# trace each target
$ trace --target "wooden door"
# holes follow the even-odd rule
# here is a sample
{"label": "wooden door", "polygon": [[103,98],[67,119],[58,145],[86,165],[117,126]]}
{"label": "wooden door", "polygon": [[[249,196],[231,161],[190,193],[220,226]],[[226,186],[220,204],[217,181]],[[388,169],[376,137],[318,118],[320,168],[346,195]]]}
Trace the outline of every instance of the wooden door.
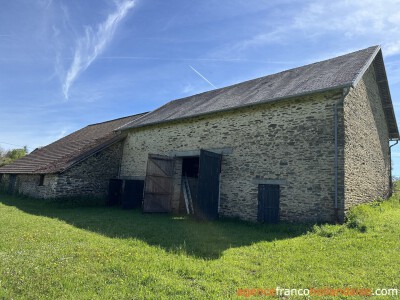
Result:
{"label": "wooden door", "polygon": [[111,206],[115,205],[119,205],[121,202],[121,197],[122,187],[123,181],[120,179],[110,179],[109,182],[108,198],[107,205]]}
{"label": "wooden door", "polygon": [[260,184],[258,187],[258,221],[264,223],[279,223],[279,209],[280,193],[280,189],[279,185],[267,184]]}
{"label": "wooden door", "polygon": [[166,156],[151,154],[149,154],[148,158],[144,189],[143,210],[145,212],[171,212],[171,203],[173,191],[173,182],[174,162],[173,158]]}
{"label": "wooden door", "polygon": [[128,209],[139,208],[142,206],[144,181],[142,180],[125,180],[124,189],[122,197],[122,208],[124,209]]}
{"label": "wooden door", "polygon": [[221,167],[221,154],[211,152],[203,150],[200,151],[199,166],[199,171],[197,201],[195,201],[195,215],[201,219],[214,220],[218,218],[219,189],[219,182]]}

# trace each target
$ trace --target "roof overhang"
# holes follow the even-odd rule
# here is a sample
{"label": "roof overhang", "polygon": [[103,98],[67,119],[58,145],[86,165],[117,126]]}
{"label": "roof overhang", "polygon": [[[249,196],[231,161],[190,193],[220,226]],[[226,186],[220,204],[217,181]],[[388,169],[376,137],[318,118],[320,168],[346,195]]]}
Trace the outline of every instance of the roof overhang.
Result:
{"label": "roof overhang", "polygon": [[389,133],[389,140],[399,140],[399,133],[390,92],[388,81],[384,64],[382,53],[382,51],[379,51],[374,59],[373,64],[375,71],[377,84],[378,86],[383,108],[386,119],[388,129]]}

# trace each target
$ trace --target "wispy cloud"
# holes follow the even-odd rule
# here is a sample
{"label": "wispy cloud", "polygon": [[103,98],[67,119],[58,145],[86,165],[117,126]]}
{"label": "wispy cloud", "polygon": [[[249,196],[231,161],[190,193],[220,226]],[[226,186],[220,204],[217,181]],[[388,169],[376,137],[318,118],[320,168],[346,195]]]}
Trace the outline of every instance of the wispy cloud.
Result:
{"label": "wispy cloud", "polygon": [[172,61],[187,61],[216,62],[233,62],[244,63],[251,62],[271,64],[292,64],[296,62],[289,61],[277,61],[258,59],[236,58],[208,58],[204,57],[204,58],[199,57],[195,58],[186,57],[161,57],[139,56],[102,56],[98,59],[113,60],[149,60]]}
{"label": "wispy cloud", "polygon": [[272,28],[267,25],[265,29],[261,25],[259,33],[237,42],[233,45],[229,45],[230,52],[244,53],[252,48],[262,47],[273,44],[284,44],[297,39],[308,40],[317,40],[335,36],[341,36],[344,44],[346,39],[353,45],[357,43],[357,48],[374,44],[382,44],[384,50],[384,54],[388,56],[400,54],[400,40],[399,36],[400,24],[399,0],[376,1],[374,0],[352,0],[354,1],[342,0],[333,1],[327,0],[311,0],[291,11],[289,15],[285,18],[285,23],[277,24]]}
{"label": "wispy cloud", "polygon": [[209,84],[216,89],[217,87],[213,84],[205,77],[193,67],[189,65],[190,68],[204,80]]}
{"label": "wispy cloud", "polygon": [[68,99],[70,87],[81,73],[87,69],[93,62],[104,50],[112,38],[119,24],[123,19],[131,8],[133,8],[135,1],[131,0],[126,0],[119,3],[116,3],[117,7],[116,11],[110,14],[104,22],[98,25],[96,29],[90,26],[86,27],[84,36],[78,39],[73,60],[71,65],[68,70],[63,84],[63,92],[66,99]]}

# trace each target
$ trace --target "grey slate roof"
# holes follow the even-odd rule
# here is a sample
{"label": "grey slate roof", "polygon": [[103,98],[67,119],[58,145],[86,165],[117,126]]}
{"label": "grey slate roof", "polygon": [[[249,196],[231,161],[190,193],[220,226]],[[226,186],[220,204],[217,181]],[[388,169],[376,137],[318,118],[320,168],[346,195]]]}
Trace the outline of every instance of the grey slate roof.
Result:
{"label": "grey slate roof", "polygon": [[19,174],[50,174],[62,172],[96,152],[109,146],[125,137],[125,135],[120,133],[114,132],[117,128],[144,115],[145,114],[139,114],[105,122],[90,125],[79,130],[44,147],[36,149],[26,156],[17,160],[11,164],[4,166],[0,168],[0,173]]}
{"label": "grey slate roof", "polygon": [[[356,85],[372,62],[384,70],[382,55],[379,45],[368,48],[334,58],[300,67],[226,87],[172,101],[118,129],[123,130],[192,117],[227,110],[304,95],[322,91],[332,90]],[[399,135],[393,109],[386,76],[384,72],[384,82],[386,98],[381,100],[386,102],[387,108],[385,112],[390,130],[390,138],[397,139]]]}

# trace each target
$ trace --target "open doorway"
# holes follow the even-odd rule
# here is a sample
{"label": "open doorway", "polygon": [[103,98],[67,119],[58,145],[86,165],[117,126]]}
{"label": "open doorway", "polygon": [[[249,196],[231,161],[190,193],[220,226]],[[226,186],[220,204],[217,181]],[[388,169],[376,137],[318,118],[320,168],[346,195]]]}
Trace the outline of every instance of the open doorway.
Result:
{"label": "open doorway", "polygon": [[180,213],[194,214],[195,212],[194,208],[197,202],[198,187],[199,169],[199,156],[195,156],[191,157],[182,157],[182,180],[181,187],[182,185],[182,190],[179,208]]}
{"label": "open doorway", "polygon": [[193,157],[183,157],[182,160],[182,176],[186,176],[192,178],[198,178],[199,172],[199,156],[195,156]]}
{"label": "open doorway", "polygon": [[194,214],[196,218],[206,220],[213,220],[218,218],[219,198],[219,187],[221,167],[221,154],[210,152],[211,151],[200,150],[200,156],[192,157],[186,157],[182,158],[182,189],[184,208],[187,213]]}
{"label": "open doorway", "polygon": [[[214,220],[218,218],[219,198],[219,190],[222,154],[200,149],[199,156],[170,157],[163,155],[149,154],[147,163],[147,167],[144,187],[143,212],[172,212],[172,203],[180,212],[184,212],[195,215],[196,218],[206,220]],[[183,201],[181,201],[183,193],[190,193],[190,197],[183,197]]]}

